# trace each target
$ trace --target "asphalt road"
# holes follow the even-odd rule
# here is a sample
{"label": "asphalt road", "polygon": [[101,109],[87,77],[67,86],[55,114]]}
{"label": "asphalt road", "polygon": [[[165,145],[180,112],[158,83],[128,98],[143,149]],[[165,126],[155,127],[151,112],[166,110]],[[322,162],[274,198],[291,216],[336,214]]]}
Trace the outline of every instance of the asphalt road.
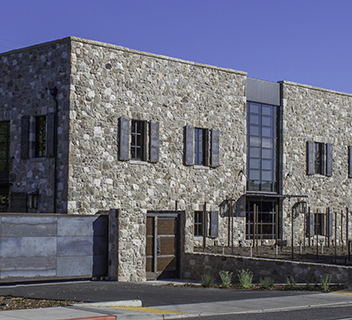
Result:
{"label": "asphalt road", "polygon": [[186,287],[163,285],[154,282],[134,283],[99,281],[78,281],[74,282],[39,283],[35,284],[0,285],[0,296],[10,295],[13,296],[43,299],[76,300],[76,301],[97,302],[137,299],[141,300],[144,307],[209,302],[251,299],[290,296],[306,294],[311,294],[314,292],[290,291],[250,290],[218,289],[214,288]]}

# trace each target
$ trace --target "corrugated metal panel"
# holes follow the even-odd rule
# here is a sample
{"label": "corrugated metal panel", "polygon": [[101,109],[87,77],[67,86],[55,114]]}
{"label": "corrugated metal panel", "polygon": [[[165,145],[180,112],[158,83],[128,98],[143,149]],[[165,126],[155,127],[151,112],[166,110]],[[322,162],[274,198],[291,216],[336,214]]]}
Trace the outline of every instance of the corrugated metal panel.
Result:
{"label": "corrugated metal panel", "polygon": [[247,101],[251,101],[256,102],[272,105],[280,106],[280,84],[278,83],[260,80],[259,79],[247,78]]}

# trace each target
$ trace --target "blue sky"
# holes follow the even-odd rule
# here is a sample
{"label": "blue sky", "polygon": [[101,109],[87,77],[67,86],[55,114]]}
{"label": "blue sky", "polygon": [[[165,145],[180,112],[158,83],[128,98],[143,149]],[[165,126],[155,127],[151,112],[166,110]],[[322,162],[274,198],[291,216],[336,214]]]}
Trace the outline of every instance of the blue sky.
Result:
{"label": "blue sky", "polygon": [[0,0],[0,52],[2,52],[69,36],[75,36],[115,44],[134,49],[247,72],[250,77],[273,81],[287,80],[344,92],[352,93],[352,41],[351,37],[352,25],[352,0],[176,0],[4,0]]}

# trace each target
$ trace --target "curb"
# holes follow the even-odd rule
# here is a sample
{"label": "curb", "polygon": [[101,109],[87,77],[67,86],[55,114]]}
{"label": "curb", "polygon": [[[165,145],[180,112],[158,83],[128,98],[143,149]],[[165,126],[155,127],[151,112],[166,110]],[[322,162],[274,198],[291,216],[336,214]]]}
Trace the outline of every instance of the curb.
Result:
{"label": "curb", "polygon": [[133,300],[122,300],[116,301],[100,302],[96,302],[86,303],[76,304],[75,307],[115,307],[113,306],[120,307],[141,307],[142,305],[142,301],[137,299]]}

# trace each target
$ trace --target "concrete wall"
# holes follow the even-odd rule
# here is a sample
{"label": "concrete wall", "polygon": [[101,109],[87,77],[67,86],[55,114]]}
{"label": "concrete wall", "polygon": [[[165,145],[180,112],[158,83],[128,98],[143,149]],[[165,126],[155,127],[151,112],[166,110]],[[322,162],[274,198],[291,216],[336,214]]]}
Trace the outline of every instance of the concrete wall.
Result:
{"label": "concrete wall", "polygon": [[221,270],[233,272],[233,282],[238,283],[238,273],[241,269],[253,271],[253,282],[256,283],[262,278],[268,277],[274,279],[276,283],[286,283],[287,277],[293,277],[297,282],[304,283],[310,282],[311,283],[320,282],[320,276],[327,274],[332,275],[332,282],[346,284],[350,283],[352,274],[352,267],[331,265],[327,264],[319,264],[270,259],[229,256],[224,256],[217,254],[195,253],[186,253],[183,257],[182,279],[200,280],[202,275],[206,273],[210,273],[219,281],[219,273]]}
{"label": "concrete wall", "polygon": [[38,214],[33,215],[15,214],[1,214],[0,219],[0,281],[6,282],[11,281],[29,281],[37,279],[51,279],[86,278],[107,276],[108,261],[108,215],[100,215],[83,216]]}

